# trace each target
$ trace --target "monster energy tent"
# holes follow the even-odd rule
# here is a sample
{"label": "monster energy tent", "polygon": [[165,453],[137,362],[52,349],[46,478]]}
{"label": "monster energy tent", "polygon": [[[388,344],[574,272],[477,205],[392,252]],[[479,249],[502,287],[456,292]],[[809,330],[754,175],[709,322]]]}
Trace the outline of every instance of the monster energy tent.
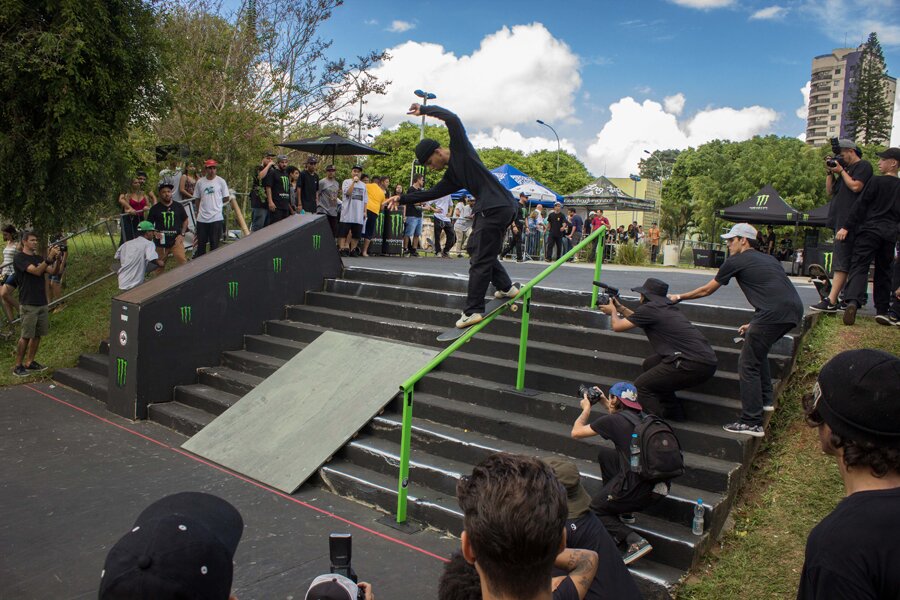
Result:
{"label": "monster energy tent", "polygon": [[796,225],[801,218],[801,214],[786,203],[771,185],[765,185],[755,194],[744,201],[723,210],[718,211],[718,216],[726,220],[734,222],[743,222],[752,224],[777,225]]}
{"label": "monster energy tent", "polygon": [[637,198],[623,191],[605,177],[601,176],[593,182],[573,193],[565,197],[565,206],[570,207],[580,206],[608,210],[617,210],[621,209],[635,211],[655,211],[654,203],[648,200]]}

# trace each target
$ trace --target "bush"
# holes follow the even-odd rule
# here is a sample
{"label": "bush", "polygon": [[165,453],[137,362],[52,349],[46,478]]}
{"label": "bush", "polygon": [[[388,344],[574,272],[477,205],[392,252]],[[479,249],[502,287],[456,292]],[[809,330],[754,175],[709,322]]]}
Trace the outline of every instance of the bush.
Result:
{"label": "bush", "polygon": [[643,244],[626,243],[616,245],[614,263],[616,264],[638,266],[649,264],[649,250],[647,246]]}

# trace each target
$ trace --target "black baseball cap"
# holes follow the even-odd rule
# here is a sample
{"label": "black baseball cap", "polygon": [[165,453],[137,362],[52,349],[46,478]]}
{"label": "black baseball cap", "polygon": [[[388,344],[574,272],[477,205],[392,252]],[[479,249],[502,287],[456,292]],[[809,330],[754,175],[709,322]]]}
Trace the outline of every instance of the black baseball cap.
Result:
{"label": "black baseball cap", "polygon": [[326,167],[326,171],[335,171],[336,169],[336,167],[332,164],[333,165],[329,165]]}
{"label": "black baseball cap", "polygon": [[161,190],[165,188],[174,189],[174,185],[168,182],[160,182],[158,186],[158,190]]}
{"label": "black baseball cap", "polygon": [[111,600],[141,598],[192,598],[208,600],[226,600],[230,597],[233,575],[233,558],[243,531],[243,520],[235,507],[217,496],[198,492],[183,492],[164,497],[147,507],[138,517],[133,527],[109,550],[101,576],[99,600]]}
{"label": "black baseball cap", "polygon": [[314,156],[309,156],[307,159],[306,163],[309,164],[317,164],[318,162],[318,158]]}
{"label": "black baseball cap", "polygon": [[898,160],[896,161],[900,162],[900,148],[896,147],[891,147],[877,154],[877,157]]}
{"label": "black baseball cap", "polygon": [[860,349],[838,353],[822,367],[817,380],[815,394],[815,407],[824,422],[838,435],[859,442],[870,442],[879,446],[900,447],[900,358],[884,351],[871,349]]}
{"label": "black baseball cap", "polygon": [[420,165],[425,165],[436,149],[437,150],[441,145],[435,140],[428,138],[423,138],[417,145],[415,149],[415,155]]}

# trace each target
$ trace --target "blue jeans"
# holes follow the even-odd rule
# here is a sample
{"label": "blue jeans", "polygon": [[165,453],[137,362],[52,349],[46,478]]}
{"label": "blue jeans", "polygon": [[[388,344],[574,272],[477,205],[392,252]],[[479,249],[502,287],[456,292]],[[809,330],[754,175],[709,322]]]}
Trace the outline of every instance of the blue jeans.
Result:
{"label": "blue jeans", "polygon": [[422,228],[422,217],[406,217],[404,236],[412,238],[421,236]]}
{"label": "blue jeans", "polygon": [[251,208],[252,215],[251,218],[251,231],[258,231],[268,225],[269,219],[269,210],[266,208]]}

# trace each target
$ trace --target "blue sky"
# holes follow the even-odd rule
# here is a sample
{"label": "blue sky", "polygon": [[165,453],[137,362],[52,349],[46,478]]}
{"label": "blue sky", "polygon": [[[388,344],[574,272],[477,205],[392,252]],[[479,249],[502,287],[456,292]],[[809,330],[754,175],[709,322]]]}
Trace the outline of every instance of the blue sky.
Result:
{"label": "blue sky", "polygon": [[[448,2],[428,0],[411,3],[386,0],[347,0],[320,32],[332,41],[331,55],[349,57],[373,49],[390,49],[395,58],[379,70],[380,75],[395,82],[387,98],[372,99],[368,109],[385,114],[385,126],[396,126],[418,86],[437,93],[439,102],[458,112],[480,145],[502,144],[526,150],[557,145],[552,133],[534,122],[538,117],[554,125],[567,148],[575,151],[594,174],[628,175],[643,149],[693,146],[713,137],[744,139],[758,133],[798,136],[805,130],[805,119],[795,114],[805,101],[801,90],[809,79],[812,57],[842,46],[857,46],[873,30],[879,32],[890,74],[900,74],[900,5],[894,0],[871,0],[854,6],[834,0],[762,2],[751,0],[646,0],[627,2],[588,1],[550,2],[493,0]],[[894,145],[900,144],[900,124],[895,124]]]}

